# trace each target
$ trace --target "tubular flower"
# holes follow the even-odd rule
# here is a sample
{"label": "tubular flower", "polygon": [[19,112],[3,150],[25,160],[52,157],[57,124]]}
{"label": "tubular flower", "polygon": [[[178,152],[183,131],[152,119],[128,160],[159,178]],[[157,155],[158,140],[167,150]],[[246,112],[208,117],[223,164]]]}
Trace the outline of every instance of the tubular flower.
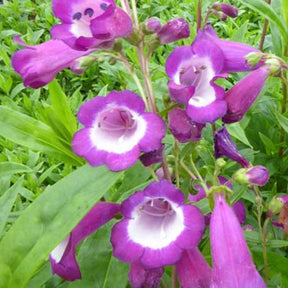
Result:
{"label": "tubular flower", "polygon": [[166,64],[166,72],[171,81],[168,83],[169,93],[174,101],[182,103],[186,105],[186,114],[194,121],[200,123],[211,123],[220,118],[226,113],[226,103],[224,100],[224,89],[213,82],[218,78],[222,77],[223,57],[222,51],[210,39],[206,39],[199,33],[191,46],[187,46],[177,47],[168,58]]}
{"label": "tubular flower", "polygon": [[270,69],[269,65],[265,65],[252,72],[252,73],[242,79],[228,91],[225,95],[225,100],[227,104],[227,112],[225,116],[224,114],[223,121],[225,123],[232,123],[240,121],[244,116],[247,111],[252,105],[255,101],[260,93],[266,81],[270,74]]}
{"label": "tubular flower", "polygon": [[210,287],[211,281],[211,269],[205,259],[202,255],[198,248],[194,248],[189,250],[184,251],[183,255],[180,261],[176,265],[178,275],[181,288],[205,288]]}
{"label": "tubular flower", "polygon": [[205,126],[205,124],[201,124],[193,121],[187,115],[184,110],[183,110],[179,108],[174,108],[176,109],[171,110],[168,115],[169,129],[177,140],[182,143],[190,142],[191,141],[196,142],[200,140],[202,135],[202,130]]}
{"label": "tubular flower", "polygon": [[121,212],[124,218],[114,226],[112,231],[111,240],[113,247],[113,255],[122,261],[132,263],[136,262],[140,264],[146,269],[154,269],[173,264],[180,260],[184,250],[195,248],[201,239],[204,231],[204,217],[198,208],[191,205],[184,205],[185,198],[183,193],[167,181],[163,180],[164,181],[152,183],[143,190],[136,193],[123,202],[121,206]]}
{"label": "tubular flower", "polygon": [[142,99],[136,94],[130,91],[122,91],[120,92],[114,91],[109,93],[106,97],[99,96],[87,102],[81,106],[78,115],[78,119],[85,126],[74,135],[72,142],[72,149],[77,155],[85,158],[91,166],[107,165],[110,170],[117,171],[125,169],[133,165],[139,157],[141,151],[148,152],[161,148],[161,141],[165,134],[165,123],[157,114],[144,112],[145,105]]}
{"label": "tubular flower", "polygon": [[254,265],[251,257],[240,225],[238,220],[230,206],[226,202],[224,194],[214,194],[215,206],[211,217],[210,228],[211,249],[213,262],[212,281],[212,287],[215,288],[255,288],[253,287],[262,288],[267,287],[256,269]]}
{"label": "tubular flower", "polygon": [[202,30],[199,30],[198,35],[207,40],[211,41],[221,49],[223,57],[222,73],[228,73],[246,71],[250,71],[260,66],[264,63],[262,62],[252,68],[247,62],[245,56],[252,52],[261,54],[262,52],[246,44],[225,40],[220,39],[210,24],[205,24]]}
{"label": "tubular flower", "polygon": [[53,0],[52,7],[54,14],[63,22],[52,27],[51,34],[53,39],[61,39],[73,48],[80,50],[85,50],[92,47],[108,48],[112,46],[115,38],[124,37],[128,37],[132,32],[132,21],[129,15],[121,9],[116,6],[114,0],[73,0],[69,1],[65,0]]}
{"label": "tubular flower", "polygon": [[13,38],[15,42],[25,47],[25,48],[15,53],[12,58],[12,65],[16,72],[20,74],[24,81],[24,85],[31,87],[36,89],[45,85],[52,81],[56,77],[57,73],[73,64],[75,60],[94,51],[95,50],[79,51],[73,49],[62,41],[58,40],[51,40],[41,44],[32,46],[26,44],[17,36]]}
{"label": "tubular flower", "polygon": [[95,205],[64,240],[51,252],[50,257],[50,261],[53,274],[56,274],[68,281],[73,281],[77,279],[81,279],[81,273],[79,267],[77,263],[75,254],[77,245],[84,239],[94,232],[107,222],[112,219],[115,215],[119,213],[120,209],[120,204],[100,202]]}
{"label": "tubular flower", "polygon": [[223,128],[215,132],[214,139],[214,154],[215,158],[219,158],[220,157],[225,156],[231,159],[232,160],[236,161],[243,167],[249,168],[250,164],[241,154],[240,155],[236,146],[233,142],[225,126],[223,124]]}

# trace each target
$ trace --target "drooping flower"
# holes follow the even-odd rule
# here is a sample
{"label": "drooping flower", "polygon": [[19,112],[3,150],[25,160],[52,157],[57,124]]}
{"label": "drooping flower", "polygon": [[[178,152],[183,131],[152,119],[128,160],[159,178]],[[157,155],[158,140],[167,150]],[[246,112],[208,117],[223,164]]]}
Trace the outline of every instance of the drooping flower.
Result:
{"label": "drooping flower", "polygon": [[198,35],[202,38],[208,41],[212,41],[222,51],[223,59],[222,73],[228,73],[246,71],[250,71],[259,67],[264,63],[259,61],[259,64],[255,66],[251,67],[244,57],[253,52],[258,54],[262,54],[260,51],[249,45],[242,43],[226,40],[220,39],[217,34],[209,23],[204,25],[203,29],[198,31]]}
{"label": "drooping flower", "polygon": [[83,0],[85,1],[77,0],[66,1],[60,0],[53,0],[52,7],[54,14],[63,22],[52,27],[51,34],[53,39],[61,39],[73,48],[80,50],[85,50],[92,47],[108,48],[112,46],[115,38],[124,37],[128,37],[132,32],[132,21],[129,15],[117,6],[113,0]]}
{"label": "drooping flower", "polygon": [[228,91],[225,95],[225,100],[227,104],[227,112],[222,119],[224,123],[232,123],[240,121],[244,116],[247,111],[252,105],[255,101],[260,93],[266,81],[270,74],[270,69],[268,65],[265,65],[252,72],[252,73],[242,79]]}
{"label": "drooping flower", "polygon": [[50,261],[53,274],[56,274],[68,281],[73,281],[77,279],[81,279],[81,273],[78,265],[76,259],[76,248],[79,243],[88,236],[114,217],[120,210],[120,205],[113,203],[100,202],[95,205],[64,240],[51,252],[50,257]]}
{"label": "drooping flower", "polygon": [[130,91],[112,91],[105,97],[98,96],[81,106],[78,115],[78,119],[85,126],[74,135],[72,142],[72,149],[77,155],[85,158],[91,166],[107,165],[110,170],[117,171],[125,169],[133,165],[139,157],[141,152],[149,152],[160,148],[162,139],[165,135],[165,123],[157,114],[151,113],[144,113],[145,105],[142,99],[136,94]]}
{"label": "drooping flower", "polygon": [[186,105],[186,113],[192,120],[198,123],[204,123],[209,122],[211,123],[220,118],[226,113],[226,103],[224,100],[224,89],[213,82],[218,78],[222,77],[223,59],[223,54],[220,48],[209,39],[205,39],[202,34],[198,34],[191,46],[187,46],[177,47],[168,58],[166,62],[166,72],[171,81],[168,83],[169,93],[174,101],[182,103]]}
{"label": "drooping flower", "polygon": [[51,40],[38,45],[28,45],[21,40],[17,35],[14,39],[15,42],[25,47],[25,48],[15,53],[12,58],[12,65],[16,72],[20,74],[24,81],[24,86],[29,86],[36,89],[47,84],[53,80],[59,71],[69,67],[75,60],[94,51],[95,50],[79,51],[73,49],[62,41],[58,40]]}
{"label": "drooping flower", "polygon": [[170,20],[165,24],[163,25],[157,35],[159,38],[160,43],[165,44],[177,41],[178,40],[188,38],[190,35],[190,30],[189,23],[183,19],[181,18],[177,18]]}
{"label": "drooping flower", "polygon": [[169,129],[177,140],[182,143],[190,142],[191,141],[196,142],[200,140],[202,135],[202,130],[205,126],[205,124],[202,124],[192,121],[190,117],[188,117],[184,110],[183,110],[179,108],[174,108],[176,109],[171,110],[168,115]]}
{"label": "drooping flower", "polygon": [[265,186],[267,183],[269,179],[269,173],[266,167],[258,165],[256,166],[248,168],[245,168],[241,169],[236,172],[233,177],[236,182],[243,184],[252,184],[260,186]]}
{"label": "drooping flower", "polygon": [[242,167],[246,167],[246,168],[250,166],[249,162],[240,154],[239,154],[238,150],[236,146],[233,142],[225,126],[223,124],[223,128],[215,132],[214,137],[214,154],[215,158],[219,158],[220,157],[225,156],[231,159],[232,160],[237,161]]}
{"label": "drooping flower", "polygon": [[166,265],[172,265],[179,261],[182,255],[184,250],[195,248],[202,237],[204,229],[204,219],[202,214],[198,208],[191,205],[184,205],[185,198],[183,193],[167,181],[163,180],[164,181],[152,183],[143,190],[136,193],[123,202],[121,206],[121,212],[124,218],[114,226],[112,231],[111,240],[113,247],[113,255],[122,261],[132,263],[140,263],[145,269],[153,269],[162,267]]}
{"label": "drooping flower", "polygon": [[178,275],[181,288],[206,288],[210,287],[211,283],[211,269],[205,259],[202,255],[198,248],[194,248],[189,250],[184,251],[183,255],[180,261],[176,265]]}
{"label": "drooping flower", "polygon": [[211,287],[216,288],[256,288],[264,288],[266,286],[262,278],[256,269],[250,254],[239,222],[232,209],[226,202],[225,195],[220,193],[214,195],[215,205],[211,218],[210,227],[211,251],[213,264],[212,279],[212,283]]}

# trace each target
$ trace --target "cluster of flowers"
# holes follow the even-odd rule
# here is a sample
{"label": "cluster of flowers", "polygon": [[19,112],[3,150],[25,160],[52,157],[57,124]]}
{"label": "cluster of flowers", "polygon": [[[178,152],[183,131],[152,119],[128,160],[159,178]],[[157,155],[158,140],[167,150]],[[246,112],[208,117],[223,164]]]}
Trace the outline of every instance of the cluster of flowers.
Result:
{"label": "cluster of flowers", "polygon": [[[245,207],[239,202],[230,207],[222,186],[215,192],[211,193],[215,206],[209,221],[213,265],[211,269],[197,247],[204,233],[205,223],[203,214],[195,205],[185,204],[184,194],[167,181],[162,179],[137,192],[120,204],[101,202],[96,205],[50,255],[53,272],[70,281],[81,278],[75,255],[76,246],[86,237],[120,213],[123,218],[113,228],[111,238],[114,256],[125,262],[131,263],[129,277],[132,287],[158,287],[166,265],[175,265],[182,287],[267,287],[254,266],[244,238],[241,226],[245,219]],[[244,44],[220,39],[209,24],[205,24],[190,46],[177,47],[168,58],[166,64],[166,72],[170,80],[168,86],[171,99],[179,105],[168,114],[169,130],[179,142],[200,141],[201,132],[207,123],[212,123],[221,117],[224,123],[239,122],[256,99],[269,76],[277,74],[282,66],[276,61],[272,61],[254,48]],[[129,38],[135,32],[131,18],[128,13],[116,6],[114,0],[73,0],[69,1],[52,0],[53,13],[63,22],[51,28],[52,40],[39,45],[29,46],[18,37],[14,40],[26,48],[15,53],[12,60],[13,68],[24,78],[24,85],[36,88],[43,86],[50,82],[58,72],[68,67],[76,73],[83,72],[80,59],[98,50],[113,49],[116,38],[124,37]],[[99,96],[86,102],[79,110],[78,119],[84,127],[75,134],[72,141],[72,149],[79,156],[84,157],[92,166],[107,165],[111,171],[123,170],[131,166],[140,158],[146,166],[162,161],[163,146],[161,142],[166,133],[165,122],[158,114],[145,111],[145,103],[138,95],[130,91],[112,91],[105,97]],[[261,186],[267,183],[269,175],[265,167],[259,166],[252,167],[246,159],[239,154],[225,127],[215,133],[215,158],[226,156],[242,165],[243,169],[233,178],[240,181]],[[154,35],[158,42],[164,44],[188,37],[190,33],[189,25],[184,19],[173,19],[162,26],[158,19],[152,18],[146,22],[145,30]],[[251,72],[228,91],[214,82],[219,78],[227,77],[228,73],[246,71]],[[221,17],[236,16],[238,10],[233,7],[218,3],[213,5],[214,13],[221,13]],[[195,202],[207,196],[201,188],[196,197],[190,196],[189,201]],[[279,220],[279,225],[288,226]],[[221,178],[219,183],[227,182]]]}

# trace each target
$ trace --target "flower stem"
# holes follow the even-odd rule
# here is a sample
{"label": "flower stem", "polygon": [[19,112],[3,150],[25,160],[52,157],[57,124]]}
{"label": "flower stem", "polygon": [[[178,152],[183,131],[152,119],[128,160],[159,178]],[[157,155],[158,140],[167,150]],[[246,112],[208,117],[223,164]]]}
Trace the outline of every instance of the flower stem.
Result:
{"label": "flower stem", "polygon": [[269,278],[268,262],[267,251],[267,227],[270,219],[268,218],[266,218],[266,219],[263,226],[263,232],[262,236],[263,254],[264,267],[265,275],[265,282],[268,286]]}
{"label": "flower stem", "polygon": [[137,10],[136,2],[135,0],[131,0],[133,14],[134,18],[135,26],[138,30],[139,27],[139,23],[138,19]]}
{"label": "flower stem", "polygon": [[[268,25],[268,21],[266,18],[264,21],[262,33],[260,42],[259,46],[259,50],[263,51],[263,49],[265,38],[267,31]],[[266,3],[271,4],[271,0],[266,0]]]}
{"label": "flower stem", "polygon": [[201,5],[201,0],[197,0],[197,32],[201,27],[201,23],[202,19],[201,16],[202,18],[201,14],[202,10]]}
{"label": "flower stem", "polygon": [[177,288],[177,273],[176,268],[174,265],[172,268],[171,283],[171,288]]}

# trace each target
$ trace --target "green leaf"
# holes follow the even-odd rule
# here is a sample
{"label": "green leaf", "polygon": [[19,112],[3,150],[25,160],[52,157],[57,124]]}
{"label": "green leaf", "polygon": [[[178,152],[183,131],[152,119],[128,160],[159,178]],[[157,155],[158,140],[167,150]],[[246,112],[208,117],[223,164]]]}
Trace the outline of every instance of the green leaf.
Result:
{"label": "green leaf", "polygon": [[1,162],[0,165],[0,178],[13,175],[13,174],[20,173],[29,173],[33,172],[33,170],[27,166],[19,163],[7,162]]}
{"label": "green leaf", "polygon": [[70,133],[71,137],[75,132],[77,129],[77,122],[75,117],[72,112],[70,107],[67,101],[67,97],[56,80],[55,79],[47,85],[49,90],[52,107],[56,117],[58,118]]}
{"label": "green leaf", "polygon": [[288,245],[288,241],[282,240],[269,240],[267,244],[268,247],[274,248],[278,248],[287,247]]}
{"label": "green leaf", "polygon": [[275,115],[277,120],[280,125],[285,131],[287,134],[288,132],[288,118],[287,118],[277,111],[275,111]]}
{"label": "green leaf", "polygon": [[92,235],[82,244],[77,257],[82,276],[82,280],[75,281],[68,286],[70,288],[85,288],[89,287],[100,288],[125,288],[127,284],[127,276],[129,269],[129,265],[122,262],[112,256],[112,247],[110,242],[111,228],[113,223],[109,223]]}
{"label": "green leaf", "polygon": [[258,133],[261,140],[265,147],[266,153],[268,155],[273,155],[275,151],[276,153],[276,148],[272,140],[265,135],[260,132]]}
{"label": "green leaf", "polygon": [[121,173],[110,172],[104,165],[96,168],[85,165],[67,176],[52,186],[46,188],[42,195],[36,199],[34,203],[29,206],[17,220],[9,231],[5,236],[0,243],[1,258],[0,263],[0,288],[23,288],[47,258],[49,254],[69,233],[76,225],[122,175]]}
{"label": "green leaf", "polygon": [[251,148],[253,149],[253,148],[248,139],[246,136],[244,129],[241,126],[239,122],[237,122],[232,124],[226,125],[226,127],[230,135],[234,137]]}
{"label": "green leaf", "polygon": [[264,1],[260,0],[238,0],[239,2],[265,17],[267,19],[277,25],[280,32],[284,40],[284,41],[288,41],[288,30],[286,26],[284,25],[282,20],[272,7]]}
{"label": "green leaf", "polygon": [[283,15],[286,25],[287,30],[288,28],[288,0],[282,0]]}
{"label": "green leaf", "polygon": [[42,122],[26,115],[16,111],[4,106],[0,106],[0,135],[16,143],[27,147],[33,150],[40,151],[48,154],[62,161],[76,165],[83,163],[84,162],[71,151],[70,144],[65,141],[65,139],[61,139],[51,128]]}
{"label": "green leaf", "polygon": [[4,228],[10,212],[16,199],[18,192],[18,190],[22,183],[23,178],[20,178],[13,186],[4,193],[0,199],[0,234],[1,234]]}

